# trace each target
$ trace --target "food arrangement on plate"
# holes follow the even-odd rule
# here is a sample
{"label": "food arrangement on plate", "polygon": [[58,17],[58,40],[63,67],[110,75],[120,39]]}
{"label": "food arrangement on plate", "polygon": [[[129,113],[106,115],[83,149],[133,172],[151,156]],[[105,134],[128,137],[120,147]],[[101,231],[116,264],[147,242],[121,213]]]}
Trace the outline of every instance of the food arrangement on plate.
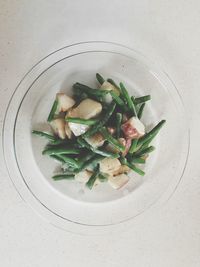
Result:
{"label": "food arrangement on plate", "polygon": [[132,171],[142,176],[146,173],[139,167],[144,165],[149,155],[156,148],[150,144],[166,121],[162,119],[157,125],[147,132],[144,125],[141,120],[146,103],[151,99],[150,95],[141,96],[141,97],[130,96],[126,88],[122,82],[118,85],[111,79],[106,80],[97,72],[96,77],[100,85],[98,89],[91,88],[83,84],[77,83],[73,84],[73,96],[68,96],[63,93],[57,93],[56,97],[47,120],[52,129],[52,133],[33,130],[32,133],[39,136],[45,137],[49,142],[42,153],[60,162],[62,169],[62,173],[57,174],[52,177],[55,181],[65,179],[67,180],[74,179],[78,182],[84,183],[90,189],[103,182],[108,182],[115,189],[119,189],[129,182],[128,172]]}

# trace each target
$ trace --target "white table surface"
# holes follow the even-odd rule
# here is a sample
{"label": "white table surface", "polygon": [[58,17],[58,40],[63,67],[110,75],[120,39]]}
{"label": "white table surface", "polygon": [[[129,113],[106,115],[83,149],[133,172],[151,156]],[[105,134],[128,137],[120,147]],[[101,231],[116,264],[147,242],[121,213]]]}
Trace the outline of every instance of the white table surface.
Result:
{"label": "white table surface", "polygon": [[143,214],[135,219],[130,228],[118,233],[100,236],[82,236],[62,231],[48,224],[32,211],[21,199],[12,184],[4,167],[2,152],[0,156],[0,267],[58,267],[62,266],[79,267],[123,267],[200,267],[200,176],[199,145],[200,127],[199,123],[200,109],[200,2],[193,0],[188,1],[180,0],[169,1],[165,0],[127,0],[123,1],[117,0],[110,1],[80,0],[0,0],[0,129],[2,129],[3,116],[10,97],[15,87],[27,70],[41,58],[60,47],[76,42],[90,40],[99,40],[116,41],[134,48],[144,53],[163,67],[175,82],[183,98],[186,108],[191,131],[191,151],[189,161],[182,181],[173,197],[162,207]]}

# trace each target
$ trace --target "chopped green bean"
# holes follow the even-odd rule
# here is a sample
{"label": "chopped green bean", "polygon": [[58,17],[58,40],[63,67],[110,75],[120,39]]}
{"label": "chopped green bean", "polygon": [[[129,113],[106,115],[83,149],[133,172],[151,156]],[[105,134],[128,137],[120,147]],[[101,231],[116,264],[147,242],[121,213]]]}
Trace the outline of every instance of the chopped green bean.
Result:
{"label": "chopped green bean", "polygon": [[93,89],[85,85],[79,83],[75,83],[73,86],[74,90],[78,90],[79,92],[81,89],[82,94],[83,92],[89,95],[98,96],[102,97],[109,93],[109,91],[100,89]]}
{"label": "chopped green bean", "polygon": [[70,122],[79,124],[90,125],[88,126],[96,124],[99,120],[95,119],[88,119],[76,118],[68,117],[64,119],[68,122]]}
{"label": "chopped green bean", "polygon": [[64,160],[57,155],[50,155],[50,157],[55,159],[60,162],[64,164],[66,162]]}
{"label": "chopped green bean", "polygon": [[142,158],[133,158],[130,162],[130,163],[135,164],[145,164],[146,160]]}
{"label": "chopped green bean", "polygon": [[136,116],[137,116],[137,114],[135,106],[130,96],[129,95],[129,94],[123,83],[121,81],[120,85],[121,91],[123,96],[126,100],[128,107],[131,113],[131,115]]}
{"label": "chopped green bean", "polygon": [[81,170],[87,169],[86,168],[97,163],[105,158],[104,156],[100,155],[94,154],[90,159],[84,162],[83,161],[79,169],[79,173]]}
{"label": "chopped green bean", "polygon": [[121,91],[120,87],[116,84],[114,80],[110,78],[108,78],[107,81],[119,90],[120,93]]}
{"label": "chopped green bean", "polygon": [[103,77],[98,73],[96,73],[96,78],[98,82],[102,85],[105,81]]}
{"label": "chopped green bean", "polygon": [[158,133],[166,121],[164,120],[163,120],[159,122],[152,130],[147,133],[142,137],[138,140],[138,146],[140,146],[146,142],[150,140],[154,140],[153,139]]}
{"label": "chopped green bean", "polygon": [[58,154],[60,155],[50,155],[52,156],[56,156],[59,160],[59,157],[62,161],[63,159],[63,162],[68,164],[73,167],[78,169],[80,167],[78,162],[72,158],[69,157],[62,154]]}
{"label": "chopped green bean", "polygon": [[66,174],[57,174],[59,175],[55,175],[51,178],[56,181],[61,180],[65,180],[63,179],[69,180],[73,180],[74,179],[74,175]]}
{"label": "chopped green bean", "polygon": [[82,135],[85,138],[91,137],[93,135],[97,132],[98,132],[100,128],[102,128],[109,119],[113,113],[114,109],[115,110],[116,105],[113,101],[109,106],[105,113],[104,117],[96,124],[91,127],[87,132]]}
{"label": "chopped green bean", "polygon": [[140,175],[143,176],[145,175],[145,172],[140,169],[133,164],[129,162],[128,162],[126,158],[121,158],[121,162],[122,164],[127,166],[134,171]]}
{"label": "chopped green bean", "polygon": [[109,133],[105,127],[104,126],[101,130],[100,128],[100,131],[106,140],[110,143],[116,148],[120,150],[122,152],[126,151],[125,150],[125,147],[116,139]]}
{"label": "chopped green bean", "polygon": [[116,137],[119,138],[120,136],[121,127],[122,119],[122,114],[120,113],[116,113]]}
{"label": "chopped green bean", "polygon": [[99,164],[98,164],[94,171],[94,172],[86,184],[87,187],[91,190],[93,187],[95,182],[98,177],[100,171],[99,170]]}
{"label": "chopped green bean", "polygon": [[132,142],[131,146],[129,150],[129,154],[130,152],[131,154],[135,152],[137,146],[138,140],[139,139],[133,139]]}
{"label": "chopped green bean", "polygon": [[139,157],[144,156],[142,155],[148,154],[156,149],[155,148],[154,146],[149,146],[151,147],[148,147],[144,149],[142,149],[138,151],[134,154],[134,156]]}
{"label": "chopped green bean", "polygon": [[143,103],[140,107],[138,111],[138,114],[137,115],[140,120],[141,118],[144,110],[145,104],[146,103]]}
{"label": "chopped green bean", "polygon": [[42,131],[33,130],[32,133],[33,134],[39,136],[44,137],[50,141],[53,142],[57,141],[56,137],[52,135]]}
{"label": "chopped green bean", "polygon": [[42,154],[45,155],[54,155],[69,154],[78,154],[80,153],[80,149],[70,148],[55,148],[50,147],[46,148],[45,150],[43,150]]}
{"label": "chopped green bean", "polygon": [[134,101],[136,105],[139,104],[143,103],[150,100],[151,98],[151,96],[150,95],[146,95],[144,96],[135,98],[135,101]]}
{"label": "chopped green bean", "polygon": [[116,103],[117,104],[125,111],[127,111],[126,106],[123,100],[112,90],[110,91],[109,91],[113,99]]}
{"label": "chopped green bean", "polygon": [[102,182],[106,182],[108,179],[107,175],[103,174],[104,173],[99,173],[98,177],[101,183]]}
{"label": "chopped green bean", "polygon": [[58,103],[57,99],[56,99],[53,104],[51,110],[47,119],[48,122],[51,122],[53,119],[57,109],[58,105]]}

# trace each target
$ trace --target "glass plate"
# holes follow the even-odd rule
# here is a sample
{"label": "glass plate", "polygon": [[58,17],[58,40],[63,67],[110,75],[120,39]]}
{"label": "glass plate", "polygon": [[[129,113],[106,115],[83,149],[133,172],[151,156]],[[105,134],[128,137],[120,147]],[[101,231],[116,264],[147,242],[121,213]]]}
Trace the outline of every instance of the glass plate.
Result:
{"label": "glass plate", "polygon": [[[119,44],[106,42],[84,42],[62,48],[52,53],[37,63],[24,77],[16,89],[11,99],[5,116],[3,134],[3,146],[5,161],[11,178],[17,190],[25,201],[29,203],[35,210],[53,224],[70,231],[80,232],[92,228],[96,230],[106,226],[111,226],[128,221],[146,210],[161,199],[168,199],[175,190],[183,174],[187,160],[189,148],[189,132],[185,113],[181,99],[176,88],[168,76],[153,63],[138,52]],[[130,181],[127,186],[119,190],[115,190],[106,184],[102,184],[91,191],[74,181],[60,181],[56,182],[51,179],[52,173],[59,169],[59,165],[47,157],[40,155],[46,141],[31,135],[31,129],[47,130],[46,119],[56,93],[60,91],[70,94],[72,84],[77,81],[93,86],[97,85],[95,79],[95,72],[101,73],[105,77],[111,77],[118,82],[123,81],[131,93],[137,96],[151,94],[152,100],[146,106],[143,121],[148,129],[162,119],[166,119],[167,122],[161,131],[155,143],[156,151],[150,155],[145,168],[146,175],[142,178],[132,172]]]}

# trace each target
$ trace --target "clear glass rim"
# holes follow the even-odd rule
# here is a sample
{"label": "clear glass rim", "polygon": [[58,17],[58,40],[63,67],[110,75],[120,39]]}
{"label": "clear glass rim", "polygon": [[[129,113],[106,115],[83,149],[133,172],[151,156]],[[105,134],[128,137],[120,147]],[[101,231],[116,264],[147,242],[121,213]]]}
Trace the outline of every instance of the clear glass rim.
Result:
{"label": "clear glass rim", "polygon": [[[6,161],[4,141],[5,129],[5,125],[8,111],[11,103],[17,91],[21,84],[29,74],[35,68],[43,61],[52,55],[60,51],[70,47],[79,45],[88,44],[98,44],[100,43],[114,45],[123,48],[125,48],[135,53],[140,55],[144,60],[152,63],[158,70],[164,74],[173,86],[177,93],[179,97],[183,110],[185,111],[183,100],[176,86],[167,73],[159,67],[152,61],[141,53],[131,48],[121,44],[113,42],[101,41],[91,41],[87,42],[82,42],[76,43],[66,46],[54,51],[41,59],[25,74],[15,89],[9,101],[5,114],[3,122],[3,129],[2,142],[4,161],[10,178],[15,188],[23,200],[27,203],[27,202],[24,198],[20,193],[11,176],[9,171],[9,167]],[[49,211],[60,218],[69,222],[80,225],[85,226],[104,227],[113,225],[117,224],[121,224],[134,218],[138,216],[146,210],[147,208],[143,210],[135,216],[127,219],[120,222],[108,224],[99,224],[101,225],[95,224],[96,225],[80,223],[66,218],[56,213],[43,204],[31,190],[25,180],[19,166],[17,161],[16,152],[14,151],[18,169],[25,185],[29,191],[38,202]],[[184,165],[182,169],[182,172],[176,185],[166,201],[170,199],[177,189],[180,183],[185,171],[187,164],[189,155],[190,145],[190,131],[188,127],[188,140],[187,153]],[[32,84],[46,71],[52,66],[58,63],[59,61],[53,64],[46,69],[38,76],[36,78],[28,89],[27,92],[31,88]],[[149,208],[154,206],[158,199],[156,199],[152,204],[147,207]],[[15,129],[13,132],[13,141],[15,145]],[[16,115],[15,124],[16,122],[17,115],[20,108],[21,104],[20,104]],[[78,53],[70,56],[71,57],[83,53]],[[88,51],[84,53],[92,52],[93,51]],[[103,51],[106,52],[111,52],[109,51]],[[24,96],[25,98],[26,92]],[[21,102],[22,104],[23,98]]]}

